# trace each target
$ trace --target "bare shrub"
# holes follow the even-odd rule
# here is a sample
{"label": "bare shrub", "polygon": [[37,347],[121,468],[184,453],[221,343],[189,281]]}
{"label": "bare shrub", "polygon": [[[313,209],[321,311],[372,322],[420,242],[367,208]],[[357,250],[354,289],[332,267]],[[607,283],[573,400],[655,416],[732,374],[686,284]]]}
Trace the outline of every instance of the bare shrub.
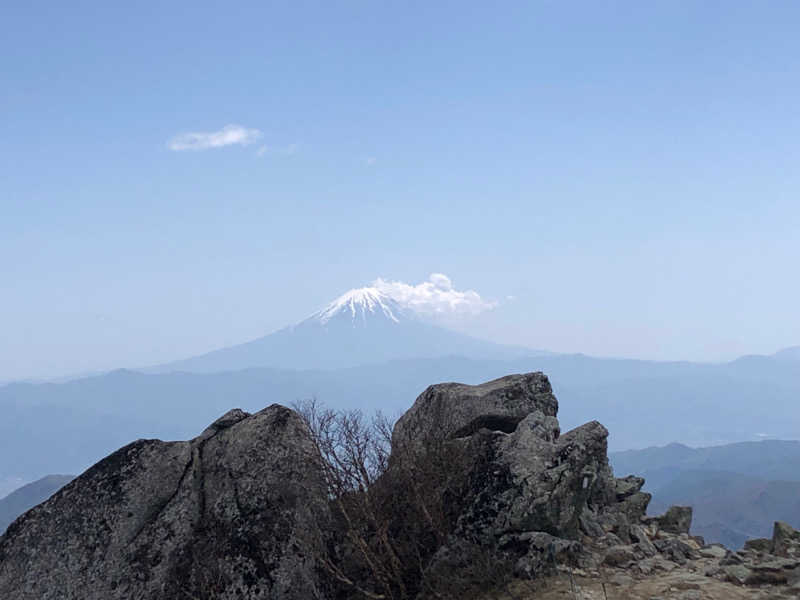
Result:
{"label": "bare shrub", "polygon": [[[314,557],[341,586],[340,598],[364,597],[373,599],[402,600],[422,597],[463,600],[498,585],[504,586],[512,577],[512,565],[496,546],[485,540],[460,545],[458,568],[429,570],[433,555],[450,540],[466,502],[470,502],[475,476],[484,466],[471,461],[465,440],[449,440],[443,432],[433,431],[423,439],[394,440],[395,452],[392,456],[392,423],[379,413],[368,419],[359,411],[338,411],[325,408],[313,399],[294,405],[308,426],[315,448],[321,459],[334,522],[327,526],[334,531],[326,555]],[[433,422],[444,423],[444,414]],[[309,547],[321,547],[317,542]]]}

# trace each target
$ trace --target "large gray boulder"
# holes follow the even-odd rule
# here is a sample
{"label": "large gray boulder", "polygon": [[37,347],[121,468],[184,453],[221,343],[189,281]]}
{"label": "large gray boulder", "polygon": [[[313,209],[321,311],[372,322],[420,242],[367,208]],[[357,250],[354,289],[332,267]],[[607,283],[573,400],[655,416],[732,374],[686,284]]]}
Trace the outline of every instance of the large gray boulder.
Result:
{"label": "large gray boulder", "polygon": [[194,440],[183,442],[140,440],[127,445],[88,470],[45,502],[17,519],[0,540],[0,597],[21,600],[82,600],[191,598],[301,600],[326,597],[315,563],[324,543],[321,525],[327,518],[326,494],[319,465],[303,420],[291,410],[274,404],[252,416],[238,409],[228,412]]}
{"label": "large gray boulder", "polygon": [[521,375],[510,375],[479,385],[474,386],[457,383],[446,383],[429,386],[417,399],[412,407],[396,423],[392,438],[393,452],[398,451],[400,446],[414,446],[449,439],[467,437],[482,429],[512,433],[520,422],[532,413],[540,413],[545,417],[555,418],[558,410],[558,404],[546,375],[538,372]]}
{"label": "large gray boulder", "polygon": [[[607,458],[607,431],[600,423],[593,421],[562,434],[556,417],[558,405],[546,376],[541,373],[508,376],[477,386],[448,383],[429,387],[395,426],[392,438],[392,459],[396,463],[408,455],[424,462],[426,450],[459,447],[463,454],[459,462],[469,466],[466,472],[467,492],[453,500],[456,523],[449,545],[438,552],[431,569],[446,569],[458,549],[467,543],[508,550],[509,557],[520,556],[519,568],[529,576],[558,562],[558,556],[589,557],[591,552],[581,553],[582,545],[598,543],[610,534],[616,540],[631,544],[631,526],[638,528],[651,496],[640,491],[645,480],[635,477],[615,479]],[[644,551],[654,552],[648,543]],[[559,548],[568,548],[569,552],[560,553]]]}

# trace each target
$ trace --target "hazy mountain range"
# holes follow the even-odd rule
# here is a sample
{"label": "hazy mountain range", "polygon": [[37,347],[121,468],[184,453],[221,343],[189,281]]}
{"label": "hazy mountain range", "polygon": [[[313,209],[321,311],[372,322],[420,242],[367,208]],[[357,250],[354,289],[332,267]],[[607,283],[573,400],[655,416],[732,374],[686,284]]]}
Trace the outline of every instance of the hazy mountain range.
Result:
{"label": "hazy mountain range", "polygon": [[560,420],[565,429],[596,418],[611,430],[611,449],[637,448],[678,441],[694,446],[764,438],[795,438],[800,430],[800,353],[796,347],[771,356],[748,356],[726,364],[601,359],[578,355],[560,355],[483,341],[434,325],[372,287],[348,292],[308,319],[255,341],[137,372],[122,370],[60,383],[13,383],[0,387],[0,435],[9,451],[0,454],[0,478],[20,477],[28,482],[51,472],[78,472],[125,443],[138,438],[185,439],[232,406],[254,411],[274,402],[286,404],[313,396],[334,407],[356,407],[399,415],[428,384],[444,381],[476,383],[515,372],[544,371],[551,379],[561,405]]}
{"label": "hazy mountain range", "polygon": [[651,514],[658,514],[672,504],[691,505],[694,509],[692,531],[710,541],[719,542],[731,547],[740,547],[746,539],[754,537],[770,537],[775,519],[800,528],[800,441],[761,441],[693,449],[680,444],[610,454],[610,459],[617,475],[635,473],[646,478],[645,489],[653,494],[650,510]]}

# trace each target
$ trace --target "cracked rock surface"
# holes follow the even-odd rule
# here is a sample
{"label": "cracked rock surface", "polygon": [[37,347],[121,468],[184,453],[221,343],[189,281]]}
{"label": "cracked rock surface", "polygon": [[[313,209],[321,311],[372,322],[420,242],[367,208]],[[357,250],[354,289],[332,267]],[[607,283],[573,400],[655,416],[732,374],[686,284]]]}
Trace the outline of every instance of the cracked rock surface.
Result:
{"label": "cracked rock surface", "polygon": [[21,600],[138,598],[303,599],[324,596],[314,565],[308,560],[308,531],[316,531],[327,510],[324,485],[302,419],[291,410],[276,404],[252,415],[237,409],[228,412],[192,441],[137,440],[99,462],[48,500],[17,519],[0,540],[0,597]]}
{"label": "cracked rock surface", "polygon": [[[562,434],[557,418],[558,405],[548,379],[542,372],[508,376],[476,386],[442,384],[429,387],[397,423],[392,436],[392,456],[398,458],[437,437],[462,446],[466,464],[473,465],[466,476],[472,487],[460,499],[458,522],[451,544],[457,549],[465,540],[484,546],[500,545],[519,557],[518,570],[530,576],[540,576],[552,568],[552,556],[561,547],[570,549],[565,554],[581,565],[587,555],[584,542],[610,535],[620,544],[632,544],[631,527],[639,527],[651,496],[640,491],[645,480],[637,477],[615,478],[607,460],[607,430],[595,420]],[[644,552],[656,553],[649,541],[643,540]],[[446,548],[439,553],[439,558],[459,554]]]}

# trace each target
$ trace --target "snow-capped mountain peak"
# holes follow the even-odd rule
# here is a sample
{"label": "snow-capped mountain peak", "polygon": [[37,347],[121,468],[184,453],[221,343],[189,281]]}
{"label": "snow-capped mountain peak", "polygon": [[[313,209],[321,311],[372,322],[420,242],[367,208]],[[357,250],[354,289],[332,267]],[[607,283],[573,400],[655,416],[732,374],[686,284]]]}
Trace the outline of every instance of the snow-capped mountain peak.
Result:
{"label": "snow-capped mountain peak", "polygon": [[332,319],[340,315],[349,315],[353,321],[363,321],[372,316],[381,316],[394,322],[399,323],[405,311],[397,301],[372,286],[350,290],[332,302],[324,309],[314,314],[311,318],[325,325]]}

